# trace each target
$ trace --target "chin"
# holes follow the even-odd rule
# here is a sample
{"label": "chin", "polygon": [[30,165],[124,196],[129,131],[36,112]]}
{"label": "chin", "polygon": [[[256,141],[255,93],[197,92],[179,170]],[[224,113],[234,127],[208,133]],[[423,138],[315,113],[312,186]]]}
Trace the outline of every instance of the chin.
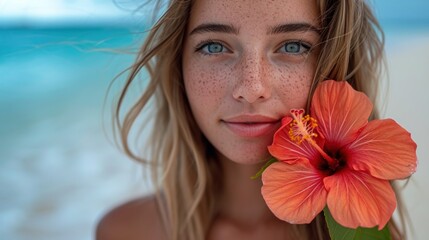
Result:
{"label": "chin", "polygon": [[260,151],[245,151],[241,152],[237,151],[231,154],[222,155],[228,160],[238,164],[247,165],[254,165],[264,163],[269,160],[271,156],[269,154],[267,150],[262,150]]}
{"label": "chin", "polygon": [[252,165],[264,163],[270,159],[270,155],[268,151],[268,147],[272,142],[272,137],[259,138],[255,142],[255,139],[247,140],[240,139],[236,139],[229,137],[225,137],[220,139],[227,139],[227,141],[215,141],[219,139],[213,139],[212,145],[215,149],[219,157],[232,162],[239,164],[248,165]]}

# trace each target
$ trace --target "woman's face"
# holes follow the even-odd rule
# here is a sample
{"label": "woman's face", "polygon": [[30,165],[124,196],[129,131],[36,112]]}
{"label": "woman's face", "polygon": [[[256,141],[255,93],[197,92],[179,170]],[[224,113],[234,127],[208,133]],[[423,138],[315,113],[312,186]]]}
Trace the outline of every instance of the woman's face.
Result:
{"label": "woman's face", "polygon": [[283,116],[288,115],[291,108],[304,108],[315,69],[317,54],[316,44],[319,40],[318,10],[314,0],[278,0],[266,1],[244,0],[197,0],[192,9],[183,50],[183,74],[186,92],[193,114],[199,127],[206,137],[223,156],[237,163],[252,164],[268,160],[267,146],[271,144],[274,132],[281,126],[280,120]]}

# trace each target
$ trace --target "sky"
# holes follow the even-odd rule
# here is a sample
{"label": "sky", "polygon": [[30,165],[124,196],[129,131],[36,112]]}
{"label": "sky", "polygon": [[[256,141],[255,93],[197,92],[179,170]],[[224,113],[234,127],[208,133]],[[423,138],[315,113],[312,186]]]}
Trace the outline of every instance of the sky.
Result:
{"label": "sky", "polygon": [[[55,24],[59,25],[63,24],[104,22],[117,23],[129,21],[131,16],[130,11],[121,10],[114,2],[116,2],[124,8],[131,9],[143,0],[0,0],[0,25],[26,25]],[[398,22],[405,21],[413,21],[418,20],[424,22],[429,22],[429,0],[369,0],[375,6],[376,14],[381,21],[394,21]]]}
{"label": "sky", "polygon": [[131,9],[135,8],[137,3],[142,1],[136,0],[0,0],[0,25],[54,25],[73,24],[104,23],[125,22],[131,20]]}

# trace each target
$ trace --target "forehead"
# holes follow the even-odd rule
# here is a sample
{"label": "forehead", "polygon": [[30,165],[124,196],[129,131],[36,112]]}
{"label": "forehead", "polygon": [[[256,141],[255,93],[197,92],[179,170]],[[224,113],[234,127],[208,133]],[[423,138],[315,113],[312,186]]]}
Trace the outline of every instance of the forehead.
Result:
{"label": "forehead", "polygon": [[212,22],[231,23],[240,28],[248,26],[249,27],[254,28],[260,25],[270,25],[291,22],[305,22],[318,26],[318,19],[319,15],[317,6],[315,0],[196,0],[192,8],[190,19],[190,27],[203,23]]}

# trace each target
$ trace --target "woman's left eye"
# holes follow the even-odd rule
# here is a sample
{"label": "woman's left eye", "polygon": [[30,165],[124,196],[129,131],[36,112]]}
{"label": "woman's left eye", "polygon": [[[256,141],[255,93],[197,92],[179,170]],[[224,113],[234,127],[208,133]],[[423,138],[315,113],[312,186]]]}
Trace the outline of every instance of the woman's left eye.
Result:
{"label": "woman's left eye", "polygon": [[288,42],[283,44],[279,50],[281,52],[289,54],[293,54],[297,55],[307,53],[310,49],[311,47],[307,44],[297,41],[295,42]]}

